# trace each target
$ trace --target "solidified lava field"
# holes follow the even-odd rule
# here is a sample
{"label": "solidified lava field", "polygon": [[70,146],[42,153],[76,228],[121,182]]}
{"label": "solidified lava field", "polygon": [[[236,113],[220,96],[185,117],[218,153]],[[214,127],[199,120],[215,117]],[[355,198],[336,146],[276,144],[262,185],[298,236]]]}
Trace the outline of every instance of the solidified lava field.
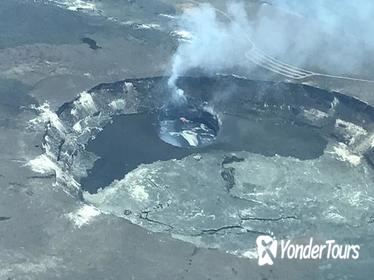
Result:
{"label": "solidified lava field", "polygon": [[[217,137],[208,145],[197,146],[187,145],[177,147],[161,140],[159,131],[168,97],[166,77],[120,81],[95,87],[72,102],[65,104],[57,111],[61,124],[47,128],[45,139],[49,153],[55,156],[56,164],[61,165],[61,183],[71,185],[71,192],[76,192],[81,199],[106,213],[111,213],[153,231],[170,233],[174,238],[185,240],[201,247],[215,248],[238,255],[245,255],[256,249],[247,246],[254,243],[258,233],[293,238],[309,234],[324,236],[334,236],[354,242],[346,232],[370,232],[370,218],[368,209],[373,209],[372,166],[372,149],[368,142],[366,129],[373,124],[374,113],[373,108],[353,98],[303,85],[254,81],[225,76],[221,77],[183,77],[178,80],[178,86],[184,90],[191,107],[216,117]],[[182,107],[182,112],[171,116],[177,119],[187,114]],[[78,189],[71,182],[82,185]],[[200,122],[208,121],[201,117]]]}

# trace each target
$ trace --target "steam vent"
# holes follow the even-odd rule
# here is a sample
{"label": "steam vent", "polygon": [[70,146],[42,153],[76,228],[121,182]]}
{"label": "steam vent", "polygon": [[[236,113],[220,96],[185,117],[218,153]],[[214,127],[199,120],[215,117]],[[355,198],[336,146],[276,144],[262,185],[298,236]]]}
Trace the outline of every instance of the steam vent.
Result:
{"label": "steam vent", "polygon": [[219,128],[219,122],[217,116],[210,112],[206,108],[196,107],[198,108],[193,108],[185,104],[180,105],[168,106],[160,110],[159,121],[159,137],[165,142],[178,147],[200,147],[209,145],[213,143],[217,135]]}
{"label": "steam vent", "polygon": [[[199,247],[213,248],[245,257],[254,250],[249,244],[254,244],[258,234],[282,236],[289,238],[300,236],[330,236],[341,239],[357,236],[362,232],[372,232],[370,213],[374,212],[373,199],[373,152],[368,133],[374,119],[374,108],[353,98],[305,85],[247,80],[228,76],[212,77],[181,77],[177,84],[186,94],[188,104],[177,106],[170,105],[166,77],[127,80],[96,86],[73,101],[59,108],[58,115],[64,130],[51,126],[47,129],[44,139],[50,153],[54,155],[62,171],[57,179],[85,202],[104,212],[121,217],[153,232],[163,232]],[[72,182],[80,184],[79,192]]]}

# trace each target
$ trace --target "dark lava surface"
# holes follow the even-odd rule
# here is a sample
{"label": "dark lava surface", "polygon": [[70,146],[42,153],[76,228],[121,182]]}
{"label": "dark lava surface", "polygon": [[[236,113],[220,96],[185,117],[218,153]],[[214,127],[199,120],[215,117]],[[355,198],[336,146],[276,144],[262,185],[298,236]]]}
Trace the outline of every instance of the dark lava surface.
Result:
{"label": "dark lava surface", "polygon": [[107,125],[101,133],[87,145],[87,150],[101,157],[95,163],[94,167],[89,170],[87,177],[81,180],[82,188],[94,194],[98,189],[109,185],[113,180],[122,178],[126,174],[142,164],[146,164],[161,160],[180,159],[190,154],[217,149],[228,151],[247,151],[270,156],[277,154],[285,156],[292,156],[304,159],[315,158],[322,154],[328,142],[314,130],[307,127],[299,126],[295,127],[286,123],[276,125],[270,120],[264,120],[259,122],[254,119],[234,116],[225,116],[221,131],[216,142],[208,147],[198,148],[191,148],[175,147],[162,141],[158,136],[154,123],[155,116],[148,114],[134,114],[130,115],[122,115],[114,117],[113,123]]}
{"label": "dark lava surface", "polygon": [[[115,116],[110,124],[106,125],[96,138],[88,143],[87,150],[101,157],[95,163],[94,167],[88,171],[88,176],[81,180],[82,188],[94,194],[99,189],[109,185],[114,179],[122,179],[126,174],[140,165],[154,162],[160,160],[179,159],[193,153],[204,153],[213,150],[236,151],[246,151],[267,156],[290,156],[303,160],[316,158],[323,154],[329,139],[339,138],[332,131],[335,122],[328,119],[322,123],[310,121],[303,119],[303,109],[316,108],[327,113],[332,109],[334,98],[339,99],[339,105],[334,109],[337,116],[347,120],[357,121],[361,118],[366,119],[369,124],[373,116],[371,107],[352,98],[347,98],[337,94],[306,86],[292,84],[263,82],[238,79],[229,77],[205,78],[185,78],[179,79],[179,86],[184,89],[190,103],[197,105],[208,101],[207,106],[214,107],[222,123],[216,141],[210,146],[203,148],[177,148],[165,143],[159,139],[156,129],[157,116],[151,104],[148,110],[154,113],[145,113]],[[167,95],[167,89],[165,85],[166,78],[148,79],[142,80],[131,80],[144,95],[148,94],[157,98]],[[123,82],[116,82],[95,87],[92,92],[105,89],[106,92],[116,92],[122,89]],[[60,113],[64,110],[60,108]]]}
{"label": "dark lava surface", "polygon": [[162,141],[158,136],[154,123],[156,118],[153,114],[141,114],[121,115],[114,118],[113,123],[107,125],[101,133],[92,141],[87,145],[87,150],[93,152],[100,157],[96,162],[94,167],[88,171],[89,175],[81,180],[82,188],[94,194],[99,188],[107,186],[115,179],[121,179],[126,174],[137,167],[141,164],[151,163],[160,160],[180,159],[196,151],[195,149],[179,148],[168,144]]}

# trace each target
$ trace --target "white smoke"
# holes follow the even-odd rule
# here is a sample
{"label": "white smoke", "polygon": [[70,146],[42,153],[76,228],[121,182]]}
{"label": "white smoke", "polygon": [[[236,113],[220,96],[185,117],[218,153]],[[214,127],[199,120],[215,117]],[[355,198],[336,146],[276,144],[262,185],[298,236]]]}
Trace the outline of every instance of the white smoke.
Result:
{"label": "white smoke", "polygon": [[374,38],[374,2],[369,0],[316,0],[310,1],[288,0],[271,0],[272,6],[263,6],[256,15],[256,25],[251,35],[256,44],[267,53],[291,64],[314,71],[337,75],[358,76],[362,78],[372,79],[372,70],[370,66],[373,62]]}
{"label": "white smoke", "polygon": [[[177,78],[191,69],[198,68],[208,74],[212,74],[238,66],[244,66],[249,72],[255,69],[253,64],[245,58],[245,54],[251,49],[251,41],[267,54],[277,58],[287,63],[316,72],[337,75],[345,75],[371,79],[372,70],[370,66],[374,60],[374,2],[367,0],[318,0],[310,1],[288,0],[269,0],[269,4],[263,4],[259,7],[249,3],[244,4],[232,3],[227,6],[227,16],[223,16],[209,4],[204,4],[186,11],[181,17],[179,21],[180,28],[192,34],[190,40],[181,42],[173,58],[169,86],[174,89],[176,99],[183,97],[183,93],[175,87]],[[245,8],[252,8],[251,17],[247,15]]]}
{"label": "white smoke", "polygon": [[197,68],[208,73],[212,73],[238,65],[243,58],[244,53],[251,45],[243,27],[248,27],[249,24],[245,13],[242,4],[232,4],[228,6],[228,14],[233,20],[229,21],[224,17],[220,18],[215,9],[210,4],[203,4],[198,7],[187,10],[181,17],[179,23],[181,27],[192,34],[190,40],[182,42],[173,58],[172,65],[172,72],[168,83],[173,90],[177,99],[184,95],[181,90],[176,89],[175,83],[179,76],[183,75],[190,69]]}

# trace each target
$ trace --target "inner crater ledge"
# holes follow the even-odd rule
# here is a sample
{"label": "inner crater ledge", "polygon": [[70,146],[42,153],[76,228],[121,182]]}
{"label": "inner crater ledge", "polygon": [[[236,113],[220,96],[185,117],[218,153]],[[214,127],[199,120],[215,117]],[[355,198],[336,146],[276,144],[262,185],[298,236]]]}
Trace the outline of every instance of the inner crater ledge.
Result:
{"label": "inner crater ledge", "polygon": [[[44,138],[45,156],[57,167],[56,179],[65,189],[102,211],[121,217],[152,231],[170,233],[173,237],[187,241],[201,247],[215,248],[244,256],[250,256],[253,248],[249,248],[259,233],[291,238],[305,235],[332,236],[337,239],[349,238],[347,234],[359,236],[363,232],[372,232],[373,194],[373,174],[374,152],[371,144],[374,115],[373,108],[353,98],[304,85],[255,81],[226,76],[211,77],[182,77],[176,82],[186,95],[188,106],[168,106],[167,77],[134,79],[99,85],[60,107],[49,125]],[[45,114],[48,108],[40,108]]]}

